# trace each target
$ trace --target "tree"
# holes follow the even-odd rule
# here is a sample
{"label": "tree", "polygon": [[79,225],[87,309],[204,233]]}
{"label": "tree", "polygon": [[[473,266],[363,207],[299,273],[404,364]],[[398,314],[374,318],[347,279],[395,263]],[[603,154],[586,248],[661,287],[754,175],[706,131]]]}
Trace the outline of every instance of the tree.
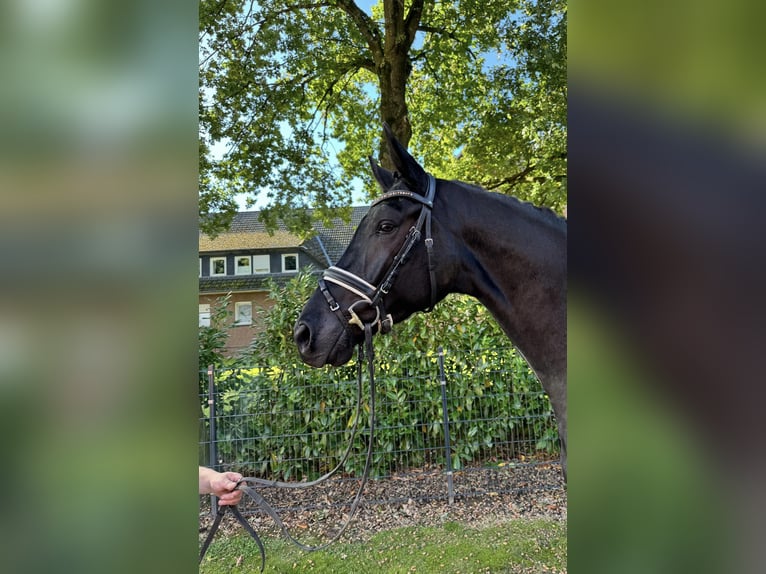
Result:
{"label": "tree", "polygon": [[200,392],[204,392],[204,373],[209,365],[220,367],[224,362],[224,358],[228,336],[228,330],[231,312],[229,306],[231,299],[231,292],[225,295],[218,297],[212,305],[209,324],[198,326],[198,366],[200,374]]}
{"label": "tree", "polygon": [[[382,121],[389,124],[397,137],[439,177],[458,178],[558,209],[565,203],[566,122],[566,8],[563,0],[462,0],[459,4],[429,0],[381,0],[367,11],[351,0],[201,0],[200,7],[200,228],[212,235],[224,229],[235,211],[234,194],[267,192],[269,203],[261,215],[272,230],[281,218],[293,232],[310,234],[312,216],[328,221],[349,205],[355,178],[361,178],[370,197],[375,195],[366,158],[379,143]],[[379,149],[380,163],[390,168],[386,149]],[[211,153],[225,144],[225,153]]]}
{"label": "tree", "polygon": [[199,439],[198,454],[200,464],[209,465],[216,463],[210,460],[208,451],[204,444],[208,439],[209,427],[203,409],[207,402],[208,383],[206,369],[212,365],[216,369],[220,369],[226,361],[224,356],[225,348],[228,337],[227,324],[229,320],[230,312],[228,308],[231,297],[230,293],[224,296],[217,298],[211,308],[210,323],[206,326],[200,325],[198,329],[198,397],[200,398],[198,435]]}

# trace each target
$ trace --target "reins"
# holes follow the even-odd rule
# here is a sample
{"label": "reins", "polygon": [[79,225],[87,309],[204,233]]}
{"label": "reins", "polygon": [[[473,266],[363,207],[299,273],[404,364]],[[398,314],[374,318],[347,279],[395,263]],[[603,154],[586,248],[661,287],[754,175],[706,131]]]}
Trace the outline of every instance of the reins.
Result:
{"label": "reins", "polygon": [[[326,548],[342,536],[358,510],[364,488],[369,477],[372,464],[375,423],[374,355],[371,324],[363,325],[366,340],[358,345],[357,384],[357,400],[356,413],[349,445],[338,463],[332,470],[315,480],[310,482],[292,483],[267,480],[255,477],[245,477],[240,480],[236,488],[244,492],[267,514],[272,518],[284,536],[301,549],[307,551],[314,551]],[[253,488],[248,484],[279,488],[303,489],[318,485],[333,476],[347,461],[354,444],[361,412],[361,403],[363,382],[362,371],[365,355],[367,356],[368,375],[370,390],[370,412],[369,417],[370,435],[362,478],[354,498],[347,518],[335,535],[324,543],[314,546],[303,544],[291,535],[284,523],[274,508]],[[199,562],[201,563],[220,525],[223,515],[229,510],[257,544],[261,557],[261,573],[265,567],[265,548],[259,536],[235,505],[226,505],[220,507],[201,548]]]}
{"label": "reins", "polygon": [[[428,182],[425,196],[401,189],[389,190],[372,203],[371,207],[394,197],[404,198],[421,203],[421,210],[417,221],[409,230],[404,242],[380,284],[376,287],[354,273],[335,266],[327,268],[319,280],[319,288],[331,309],[346,330],[349,325],[359,327],[364,333],[364,342],[358,345],[357,384],[357,401],[356,414],[349,445],[337,465],[329,472],[313,481],[297,483],[273,481],[252,477],[246,477],[240,480],[236,488],[243,491],[265,512],[272,518],[284,536],[300,548],[307,551],[313,551],[325,548],[340,538],[347,528],[358,509],[372,464],[375,423],[375,396],[373,334],[390,332],[393,324],[391,314],[385,315],[381,307],[383,297],[388,294],[396,279],[402,266],[406,263],[414,246],[420,241],[425,226],[425,244],[427,252],[431,299],[429,310],[436,304],[435,267],[433,263],[433,240],[431,232],[431,215],[436,189],[435,177],[427,173]],[[251,485],[280,488],[301,489],[317,485],[332,477],[347,461],[353,446],[361,413],[363,378],[361,369],[366,354],[370,394],[370,412],[369,417],[370,435],[363,474],[347,518],[335,535],[324,543],[316,546],[305,545],[292,536],[276,511]],[[265,567],[265,548],[258,535],[236,506],[227,505],[220,508],[202,546],[199,561],[201,563],[227,509],[245,529],[257,544],[261,557],[261,572]],[[360,298],[344,311],[328,289],[327,282],[337,285]],[[366,305],[376,310],[372,321],[363,321],[359,315],[358,307]]]}

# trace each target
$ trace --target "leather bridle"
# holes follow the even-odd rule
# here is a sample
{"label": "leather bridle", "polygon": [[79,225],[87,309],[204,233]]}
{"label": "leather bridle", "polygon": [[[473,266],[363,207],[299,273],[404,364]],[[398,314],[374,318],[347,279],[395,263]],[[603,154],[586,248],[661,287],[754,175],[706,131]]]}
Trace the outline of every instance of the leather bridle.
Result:
{"label": "leather bridle", "polygon": [[[332,266],[325,270],[318,282],[320,291],[328,302],[330,310],[336,314],[345,330],[350,324],[364,330],[364,322],[359,316],[359,308],[367,306],[375,310],[374,319],[369,323],[376,327],[376,333],[388,333],[394,324],[390,314],[385,314],[382,298],[389,292],[395,281],[401,268],[408,260],[411,250],[419,242],[425,226],[425,244],[427,251],[431,298],[428,310],[432,309],[436,302],[436,292],[435,269],[432,256],[433,250],[433,240],[431,232],[431,215],[436,189],[436,183],[433,175],[427,174],[428,181],[426,195],[422,196],[405,189],[391,189],[375,200],[370,207],[395,197],[402,197],[420,203],[421,208],[418,220],[409,230],[402,246],[394,258],[382,281],[377,287],[355,274],[339,267]],[[329,290],[327,282],[340,286],[360,298],[349,306],[344,312]]]}
{"label": "leather bridle", "polygon": [[[357,398],[356,413],[348,447],[338,463],[332,470],[311,482],[291,483],[262,479],[255,477],[245,477],[239,481],[237,488],[246,494],[273,519],[284,535],[300,548],[310,551],[326,548],[343,534],[357,511],[372,466],[375,425],[375,390],[374,371],[373,326],[377,328],[376,332],[387,333],[392,327],[393,321],[390,315],[383,316],[382,299],[389,291],[402,267],[406,262],[412,249],[419,242],[424,226],[431,294],[430,309],[436,304],[435,270],[432,259],[433,241],[431,233],[431,216],[436,185],[434,176],[428,174],[427,192],[424,197],[405,189],[392,189],[385,193],[371,204],[372,207],[393,197],[402,197],[421,203],[422,207],[417,222],[410,228],[404,242],[379,286],[375,286],[353,273],[335,266],[328,268],[319,280],[319,287],[333,312],[338,316],[346,330],[351,325],[358,326],[364,334],[364,345],[359,344],[359,355],[357,363]],[[292,536],[275,510],[249,483],[266,487],[289,488],[307,488],[326,481],[343,466],[351,453],[362,408],[362,366],[366,361],[370,390],[369,439],[363,474],[346,520],[332,538],[323,544],[316,546],[305,545]],[[229,510],[255,541],[259,549],[261,557],[261,573],[265,567],[265,549],[258,535],[236,506],[224,506],[219,509],[202,546],[199,559],[201,563],[211,542],[217,531],[224,513]],[[340,286],[360,297],[344,313],[328,289],[327,281]],[[360,305],[367,305],[375,309],[377,316],[370,322],[363,322],[355,308]]]}

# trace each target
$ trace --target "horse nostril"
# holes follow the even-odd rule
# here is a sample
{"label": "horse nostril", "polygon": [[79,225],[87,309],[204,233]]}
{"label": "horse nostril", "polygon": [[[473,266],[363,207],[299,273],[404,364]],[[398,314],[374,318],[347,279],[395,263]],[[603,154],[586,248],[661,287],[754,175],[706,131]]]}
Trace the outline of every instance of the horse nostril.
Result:
{"label": "horse nostril", "polygon": [[311,342],[311,329],[304,323],[302,322],[295,326],[294,335],[294,340],[300,351],[302,351],[308,348]]}

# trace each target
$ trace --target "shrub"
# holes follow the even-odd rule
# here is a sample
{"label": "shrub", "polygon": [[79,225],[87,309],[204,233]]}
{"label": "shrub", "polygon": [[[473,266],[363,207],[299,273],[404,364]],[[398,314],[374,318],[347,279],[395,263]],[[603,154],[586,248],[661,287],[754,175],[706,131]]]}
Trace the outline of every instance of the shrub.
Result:
{"label": "shrub", "polygon": [[[453,468],[483,461],[500,444],[507,444],[505,456],[515,456],[515,450],[532,440],[535,449],[550,453],[559,447],[548,399],[527,363],[513,348],[489,312],[471,297],[452,295],[428,314],[420,313],[395,327],[389,335],[375,338],[377,409],[375,460],[377,470],[444,462],[442,451],[427,451],[428,440],[440,440],[443,430],[437,347],[444,346]],[[241,469],[250,469],[259,475],[285,479],[314,478],[330,469],[348,447],[356,406],[356,358],[344,367],[313,369],[302,364],[292,339],[293,325],[316,284],[315,276],[303,271],[284,286],[270,285],[273,306],[260,311],[264,331],[241,357],[217,374],[219,452],[223,459]],[[363,393],[363,415],[353,452],[365,452],[368,436],[369,392]],[[350,457],[344,470],[355,474],[361,472],[363,456]]]}

